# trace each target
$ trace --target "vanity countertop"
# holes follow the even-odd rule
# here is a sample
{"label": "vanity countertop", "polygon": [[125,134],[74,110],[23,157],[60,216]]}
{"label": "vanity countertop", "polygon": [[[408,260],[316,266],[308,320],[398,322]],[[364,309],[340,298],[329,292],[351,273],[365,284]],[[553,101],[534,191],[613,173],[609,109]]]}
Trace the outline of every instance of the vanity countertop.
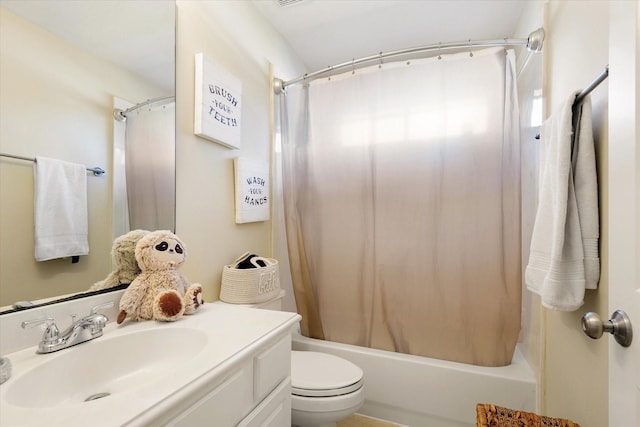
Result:
{"label": "vanity countertop", "polygon": [[[35,346],[4,355],[10,359],[13,366],[12,378],[0,386],[0,426],[31,426],[35,425],[62,426],[107,426],[124,425],[131,426],[146,425],[192,397],[195,390],[223,380],[236,361],[275,337],[287,336],[300,319],[297,313],[262,310],[224,304],[209,303],[204,305],[194,315],[186,316],[175,322],[163,322],[149,321],[139,322],[127,321],[121,325],[110,323],[105,327],[103,336],[71,348],[48,354],[35,354]],[[205,343],[194,350],[197,354],[184,363],[175,363],[165,372],[103,398],[86,402],[81,400],[61,402],[55,405],[23,405],[14,403],[17,387],[12,390],[13,385],[19,384],[21,377],[59,357],[65,357],[66,353],[80,350],[84,346],[97,346],[101,341],[152,330],[160,340],[165,335],[173,338],[165,346],[181,346],[180,331],[164,334],[174,328],[191,330],[203,337]],[[152,351],[148,356],[149,364],[153,363],[154,355]],[[63,366],[71,372],[75,366]],[[101,370],[100,364],[96,364],[95,369]],[[40,390],[33,390],[35,396]]]}

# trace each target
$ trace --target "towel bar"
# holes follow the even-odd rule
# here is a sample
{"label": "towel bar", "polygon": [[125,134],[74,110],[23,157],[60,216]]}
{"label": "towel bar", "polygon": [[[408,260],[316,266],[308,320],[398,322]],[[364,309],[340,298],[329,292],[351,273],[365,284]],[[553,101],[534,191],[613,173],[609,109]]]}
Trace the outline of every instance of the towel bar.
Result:
{"label": "towel bar", "polygon": [[[20,156],[2,153],[0,153],[0,157],[6,157],[23,160],[27,161],[36,162],[36,158],[31,158]],[[86,170],[91,172],[96,176],[100,176],[105,173],[107,173],[102,168],[98,167],[93,167],[95,168],[86,168]]]}

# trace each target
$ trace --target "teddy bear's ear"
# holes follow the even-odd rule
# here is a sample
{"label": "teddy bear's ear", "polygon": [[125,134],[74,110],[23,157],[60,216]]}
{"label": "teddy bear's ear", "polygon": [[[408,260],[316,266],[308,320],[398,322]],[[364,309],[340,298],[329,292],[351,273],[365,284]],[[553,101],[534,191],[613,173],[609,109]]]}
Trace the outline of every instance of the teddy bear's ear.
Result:
{"label": "teddy bear's ear", "polygon": [[155,242],[155,232],[151,232],[141,238],[137,243],[135,249],[135,258],[138,264],[142,270],[146,270],[152,268],[152,259],[149,259],[148,250]]}

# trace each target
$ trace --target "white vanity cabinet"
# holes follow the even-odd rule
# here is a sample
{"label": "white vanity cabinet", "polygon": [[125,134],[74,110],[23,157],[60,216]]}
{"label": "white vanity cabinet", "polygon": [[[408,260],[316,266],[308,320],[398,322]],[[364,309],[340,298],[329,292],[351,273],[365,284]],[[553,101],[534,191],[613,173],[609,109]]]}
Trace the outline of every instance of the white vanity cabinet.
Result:
{"label": "white vanity cabinet", "polygon": [[254,427],[281,427],[290,425],[291,411],[290,393],[291,387],[290,375],[291,351],[291,340],[289,332],[284,336],[276,337],[253,349],[244,356],[235,361],[218,383],[214,384],[193,404],[167,423],[166,426],[177,427],[209,426],[222,427],[231,426]]}
{"label": "white vanity cabinet", "polygon": [[234,426],[249,427],[289,427],[291,423],[291,332],[301,317],[295,313],[277,312],[223,304],[211,304],[207,308],[215,313],[216,327],[223,333],[219,335],[218,348],[221,357],[219,364],[180,391],[133,421],[130,425],[180,427],[230,427]]}

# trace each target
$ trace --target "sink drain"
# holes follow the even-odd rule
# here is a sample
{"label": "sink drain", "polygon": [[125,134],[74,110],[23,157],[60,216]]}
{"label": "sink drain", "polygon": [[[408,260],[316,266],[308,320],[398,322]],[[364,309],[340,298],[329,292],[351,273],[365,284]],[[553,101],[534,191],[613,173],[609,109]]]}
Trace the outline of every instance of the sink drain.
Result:
{"label": "sink drain", "polygon": [[107,392],[103,392],[101,393],[97,393],[90,396],[85,399],[85,402],[91,401],[99,399],[106,397],[110,395],[111,394]]}

